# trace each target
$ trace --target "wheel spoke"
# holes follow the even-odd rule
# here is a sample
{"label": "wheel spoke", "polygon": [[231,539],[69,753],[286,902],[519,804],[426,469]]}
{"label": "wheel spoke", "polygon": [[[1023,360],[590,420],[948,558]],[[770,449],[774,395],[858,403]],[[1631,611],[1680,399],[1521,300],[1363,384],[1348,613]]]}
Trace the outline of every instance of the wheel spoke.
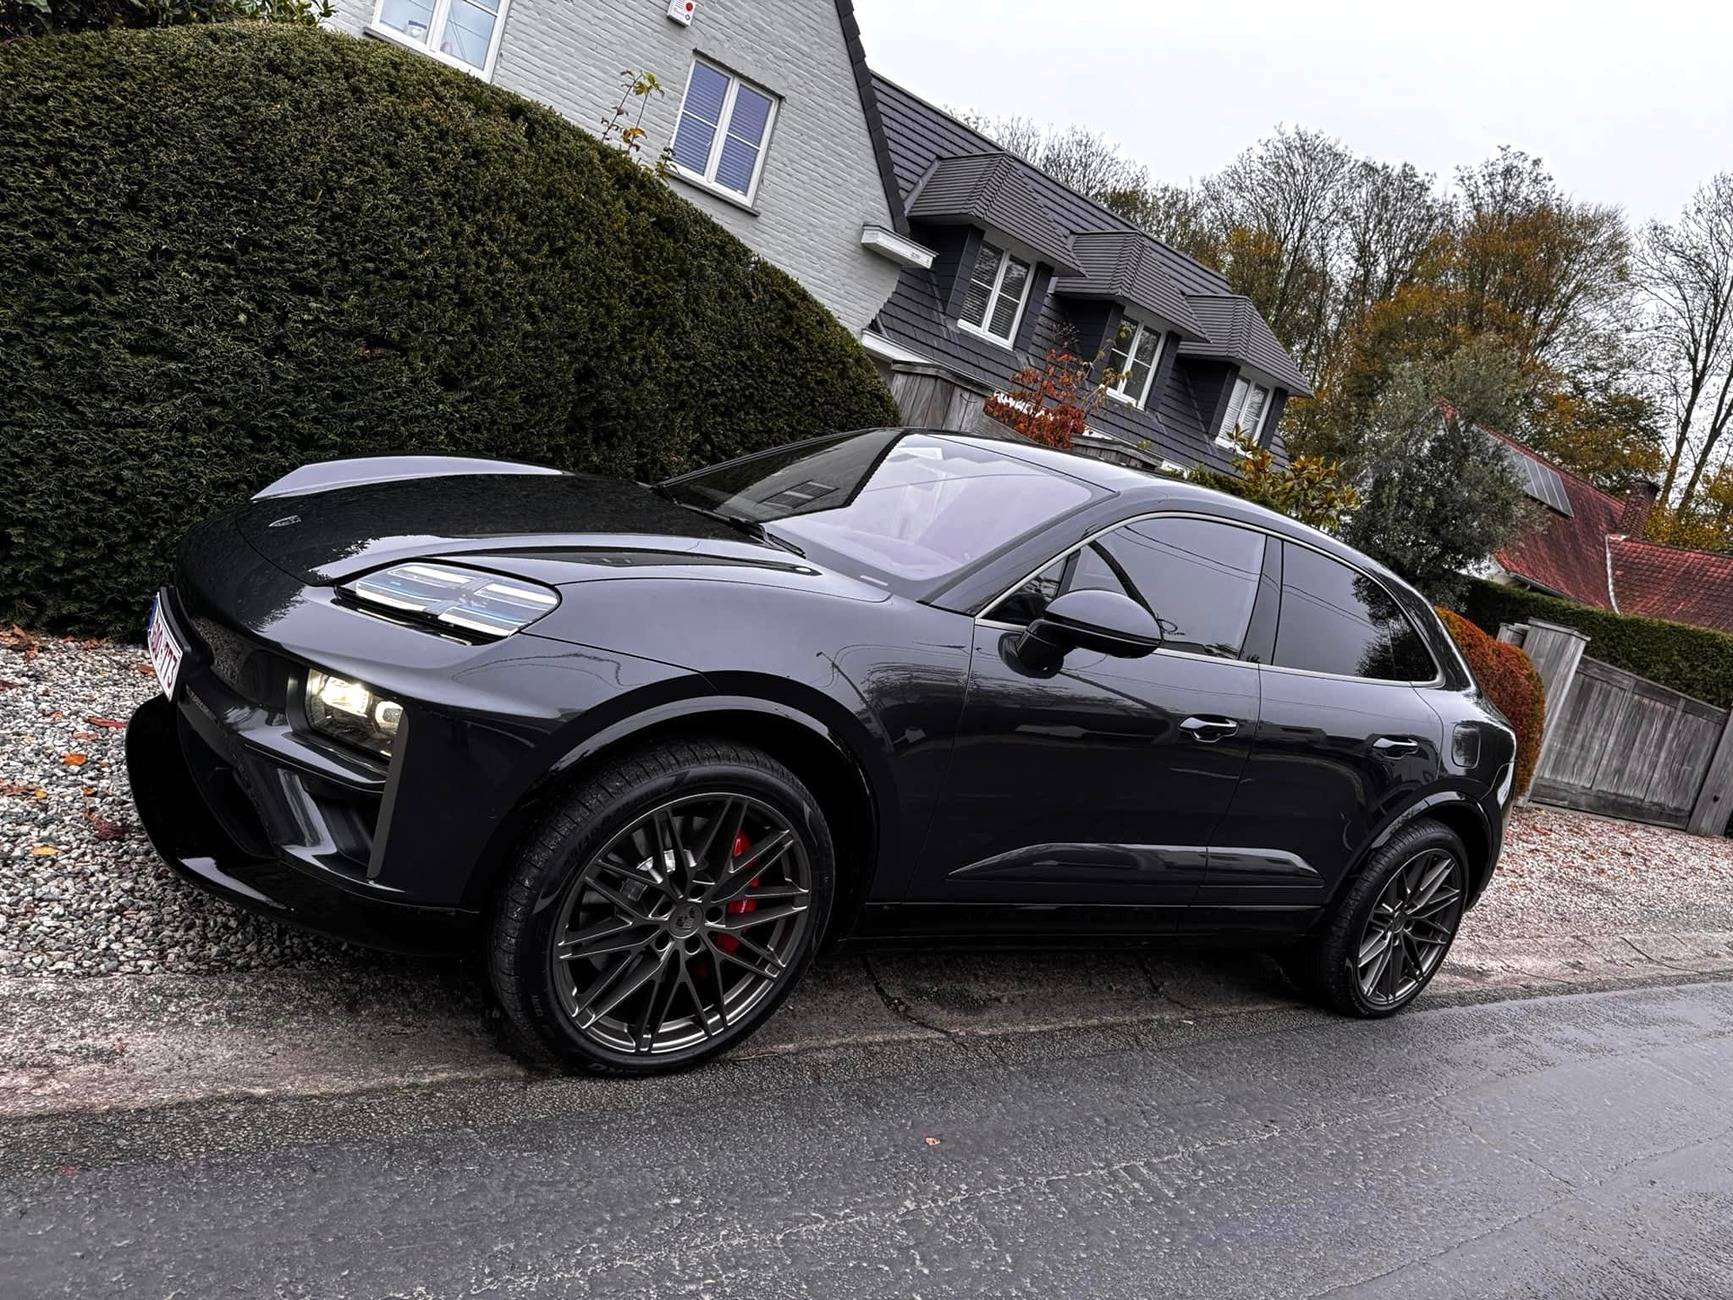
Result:
{"label": "wheel spoke", "polygon": [[1361,945],[1356,965],[1363,968],[1374,958],[1388,948],[1391,933],[1387,930],[1379,930],[1368,935]]}
{"label": "wheel spoke", "polygon": [[1362,978],[1362,989],[1369,997],[1379,988],[1385,972],[1391,961],[1391,948],[1387,943],[1377,954],[1372,967]]}
{"label": "wheel spoke", "polygon": [[650,1051],[654,1044],[657,1034],[665,1020],[674,995],[681,985],[676,971],[683,969],[684,963],[675,959],[673,948],[663,951],[655,977],[655,982],[634,1031],[634,1038],[637,1051],[643,1053]]}
{"label": "wheel spoke", "polygon": [[1385,975],[1387,987],[1386,996],[1392,999],[1396,996],[1401,986],[1406,958],[1406,947],[1401,942],[1391,945],[1391,955],[1386,967]]}
{"label": "wheel spoke", "polygon": [[[702,996],[699,991],[691,971],[691,962],[681,962],[679,969],[678,978],[681,985],[686,991],[693,1006],[693,1018],[706,1039],[713,1037],[715,1032],[710,1025]],[[724,1028],[727,1023],[725,1013],[718,1007],[718,1015]],[[714,966],[713,958],[710,965]]]}
{"label": "wheel spoke", "polygon": [[766,885],[761,883],[748,889],[741,897],[746,901],[761,902],[787,900],[809,900],[811,891],[802,886],[776,883]]}
{"label": "wheel spoke", "polygon": [[1411,919],[1426,919],[1432,917],[1454,905],[1461,897],[1461,891],[1453,888],[1435,893],[1429,902],[1422,907],[1417,907],[1411,914]]}
{"label": "wheel spoke", "polygon": [[[722,959],[733,963],[767,981],[773,981],[779,976],[783,968],[779,962],[773,957],[763,962],[756,962],[741,954],[740,950],[728,951],[712,942],[711,951]],[[743,940],[741,947],[746,946]],[[762,948],[756,950],[762,953]]]}
{"label": "wheel spoke", "polygon": [[655,931],[648,922],[624,918],[616,915],[567,935],[558,945],[557,955],[565,960],[586,959],[640,947],[649,942]]}
{"label": "wheel spoke", "polygon": [[641,958],[628,954],[601,980],[591,987],[576,1013],[581,1027],[591,1024],[607,1014],[641,988],[660,971],[665,954],[656,954]]}
{"label": "wheel spoke", "polygon": [[741,931],[765,925],[804,913],[808,909],[805,901],[747,912],[727,913],[721,921],[711,923],[710,928],[738,935]]}
{"label": "wheel spoke", "polygon": [[1410,911],[1417,911],[1426,907],[1451,875],[1455,867],[1455,861],[1445,854],[1435,867],[1424,876],[1410,904]]}
{"label": "wheel spoke", "polygon": [[719,878],[706,895],[706,901],[712,903],[731,901],[746,890],[757,875],[778,861],[796,843],[790,830],[780,830],[757,845],[742,859],[727,865]]}
{"label": "wheel spoke", "polygon": [[[700,847],[694,852],[697,864],[714,867],[718,875],[725,869],[732,856],[732,847],[743,827],[747,806],[743,800],[725,799],[721,807],[710,820]],[[712,854],[716,852],[718,844],[722,845],[719,861],[711,862]]]}
{"label": "wheel spoke", "polygon": [[587,888],[599,895],[615,907],[617,911],[629,916],[639,923],[650,923],[651,919],[647,908],[630,900],[624,893],[604,883],[593,874],[585,884]]}

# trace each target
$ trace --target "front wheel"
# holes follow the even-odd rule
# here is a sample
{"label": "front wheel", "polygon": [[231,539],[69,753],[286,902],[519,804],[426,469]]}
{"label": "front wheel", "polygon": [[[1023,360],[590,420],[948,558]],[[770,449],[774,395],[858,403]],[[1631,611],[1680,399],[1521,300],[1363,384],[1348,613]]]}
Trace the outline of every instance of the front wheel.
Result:
{"label": "front wheel", "polygon": [[587,781],[547,818],[522,853],[506,889],[493,927],[490,975],[500,1005],[535,1055],[595,1073],[650,1074],[691,1066],[734,1047],[762,1024],[789,993],[810,962],[827,919],[834,885],[834,851],[821,809],[803,784],[784,766],[759,750],[716,740],[667,743],[631,756]]}
{"label": "front wheel", "polygon": [[1394,1014],[1419,995],[1439,969],[1456,936],[1468,897],[1467,856],[1460,838],[1444,825],[1425,819],[1403,830],[1374,855],[1343,896],[1322,934],[1284,956],[1283,963],[1295,985],[1314,1002],[1347,1015],[1370,1019]]}

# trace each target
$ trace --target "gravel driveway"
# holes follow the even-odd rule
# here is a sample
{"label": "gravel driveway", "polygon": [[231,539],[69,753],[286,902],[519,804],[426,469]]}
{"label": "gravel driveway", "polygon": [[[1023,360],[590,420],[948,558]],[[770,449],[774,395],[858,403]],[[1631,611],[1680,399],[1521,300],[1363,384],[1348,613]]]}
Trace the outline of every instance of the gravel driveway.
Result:
{"label": "gravel driveway", "polygon": [[[153,854],[131,807],[124,762],[124,721],[157,687],[139,646],[0,633],[0,975],[245,971],[289,967],[390,966],[401,961],[295,932],[237,911],[182,884]],[[1710,840],[1657,828],[1549,809],[1523,808],[1513,817],[1499,879],[1467,925],[1480,938],[1653,931],[1733,931],[1733,839]]]}

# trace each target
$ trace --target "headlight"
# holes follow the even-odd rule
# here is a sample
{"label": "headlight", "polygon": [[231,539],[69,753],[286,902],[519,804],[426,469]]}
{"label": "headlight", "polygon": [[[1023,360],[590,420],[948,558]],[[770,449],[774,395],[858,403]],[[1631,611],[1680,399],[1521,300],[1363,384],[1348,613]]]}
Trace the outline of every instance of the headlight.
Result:
{"label": "headlight", "polygon": [[521,630],[553,610],[561,600],[556,590],[538,583],[442,564],[416,562],[393,566],[345,584],[342,589],[363,603],[426,619],[484,637],[499,639]]}
{"label": "headlight", "polygon": [[314,670],[309,672],[306,685],[305,708],[307,719],[313,729],[330,738],[371,750],[389,757],[401,725],[403,710],[401,704],[377,694],[364,684]]}

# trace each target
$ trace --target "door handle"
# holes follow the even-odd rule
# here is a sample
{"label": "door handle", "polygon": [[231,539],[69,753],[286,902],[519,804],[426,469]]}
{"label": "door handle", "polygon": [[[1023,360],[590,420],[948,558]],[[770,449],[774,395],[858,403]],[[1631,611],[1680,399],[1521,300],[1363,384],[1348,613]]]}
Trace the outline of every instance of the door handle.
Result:
{"label": "door handle", "polygon": [[1214,743],[1224,738],[1234,735],[1239,729],[1239,723],[1235,720],[1223,717],[1207,717],[1191,716],[1180,724],[1181,729],[1191,735],[1193,739],[1201,743]]}
{"label": "door handle", "polygon": [[1420,742],[1412,738],[1384,736],[1373,740],[1372,748],[1382,757],[1405,757],[1416,753],[1420,747]]}

